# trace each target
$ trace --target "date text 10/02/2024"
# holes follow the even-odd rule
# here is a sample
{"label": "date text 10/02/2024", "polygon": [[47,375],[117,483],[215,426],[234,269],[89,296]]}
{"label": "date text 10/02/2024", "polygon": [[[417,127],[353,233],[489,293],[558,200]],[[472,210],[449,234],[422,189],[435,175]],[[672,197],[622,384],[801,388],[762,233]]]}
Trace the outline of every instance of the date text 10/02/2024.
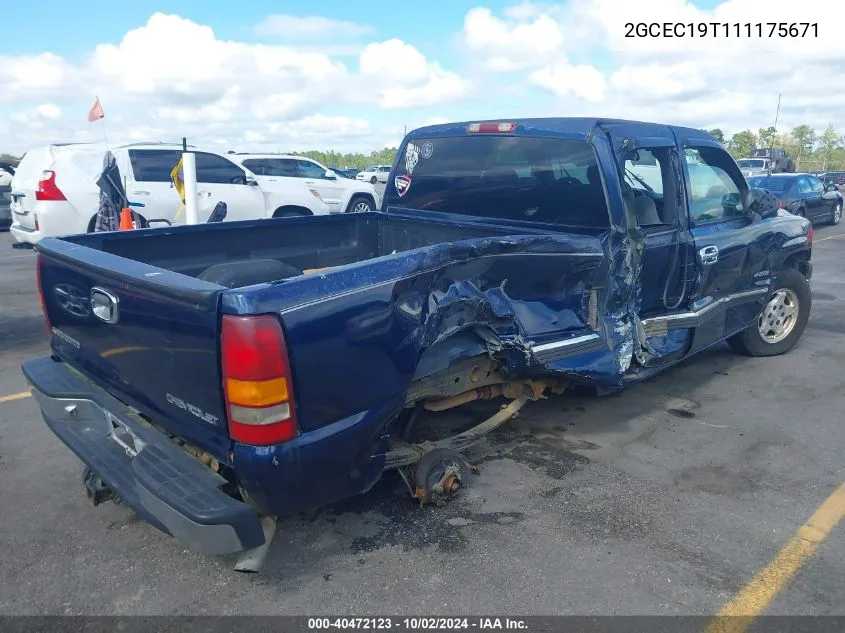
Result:
{"label": "date text 10/02/2024", "polygon": [[819,23],[793,23],[783,22],[739,23],[717,22],[645,22],[635,23],[629,22],[624,24],[625,38],[730,38],[734,37],[759,38],[819,38]]}
{"label": "date text 10/02/2024", "polygon": [[329,630],[394,630],[398,631],[447,630],[527,630],[525,620],[514,618],[488,617],[462,618],[426,617],[412,617],[398,618],[382,617],[362,618],[358,617],[344,618],[308,618],[308,631]]}

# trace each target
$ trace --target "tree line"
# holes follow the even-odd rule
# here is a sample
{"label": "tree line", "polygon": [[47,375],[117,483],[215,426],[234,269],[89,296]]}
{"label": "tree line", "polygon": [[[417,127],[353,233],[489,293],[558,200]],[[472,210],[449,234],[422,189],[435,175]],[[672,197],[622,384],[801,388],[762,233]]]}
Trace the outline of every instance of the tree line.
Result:
{"label": "tree line", "polygon": [[310,158],[330,168],[351,169],[357,169],[362,170],[367,167],[377,165],[392,165],[397,151],[396,147],[386,147],[368,154],[360,153],[342,153],[330,150],[325,152],[313,150],[302,152],[291,152],[291,154]]}
{"label": "tree line", "polygon": [[[774,127],[760,128],[756,133],[749,129],[738,132],[727,138],[720,128],[704,130],[721,142],[735,159],[750,156],[754,148],[783,148],[794,162],[796,171],[824,171],[845,170],[845,138],[833,124],[820,133],[808,125],[799,125],[786,132],[778,132]],[[397,147],[387,147],[368,153],[343,153],[331,150],[321,151],[290,152],[313,159],[331,168],[347,168],[362,169],[376,164],[392,165],[397,151]],[[5,153],[0,155],[0,161],[18,165],[20,157]]]}
{"label": "tree line", "polygon": [[756,134],[749,128],[734,134],[727,139],[721,129],[715,128],[706,131],[722,143],[735,159],[750,156],[754,148],[782,148],[794,162],[795,171],[828,171],[845,170],[845,138],[834,125],[830,124],[821,134],[809,125],[799,125],[786,132],[779,132],[773,127],[759,128]]}

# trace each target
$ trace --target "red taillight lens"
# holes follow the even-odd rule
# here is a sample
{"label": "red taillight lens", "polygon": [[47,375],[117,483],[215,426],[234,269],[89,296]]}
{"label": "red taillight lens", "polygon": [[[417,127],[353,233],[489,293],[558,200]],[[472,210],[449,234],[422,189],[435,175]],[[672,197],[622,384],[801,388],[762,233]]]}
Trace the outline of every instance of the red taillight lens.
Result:
{"label": "red taillight lens", "polygon": [[471,123],[466,130],[471,133],[509,133],[514,132],[517,126],[516,123],[508,122],[484,122],[480,123]]}
{"label": "red taillight lens", "polygon": [[42,278],[42,270],[43,260],[40,254],[36,258],[36,284],[39,297],[45,322],[48,332],[52,332],[52,326],[49,317],[43,289]]}
{"label": "red taillight lens", "polygon": [[54,171],[47,170],[42,172],[41,178],[38,183],[38,187],[35,193],[36,200],[43,201],[65,201],[66,199],[63,193],[57,186],[55,182],[56,175]]}
{"label": "red taillight lens", "polygon": [[284,335],[278,318],[273,315],[245,316],[224,315],[222,321],[221,345],[223,381],[230,435],[233,440],[252,445],[270,445],[288,441],[296,436],[297,428],[289,362]]}
{"label": "red taillight lens", "polygon": [[777,199],[777,207],[781,209],[786,209],[786,205],[784,201],[780,199]]}
{"label": "red taillight lens", "polygon": [[807,237],[808,247],[812,247],[814,238],[814,230],[812,226],[811,225],[808,229]]}

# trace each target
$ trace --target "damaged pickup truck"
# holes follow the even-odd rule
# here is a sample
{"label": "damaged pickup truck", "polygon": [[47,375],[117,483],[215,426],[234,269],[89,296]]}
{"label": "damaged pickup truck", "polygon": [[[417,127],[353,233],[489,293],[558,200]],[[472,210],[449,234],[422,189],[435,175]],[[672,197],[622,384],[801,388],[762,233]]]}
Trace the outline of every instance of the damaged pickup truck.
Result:
{"label": "damaged pickup truck", "polygon": [[[211,555],[242,552],[236,569],[256,571],[275,531],[274,518],[319,507],[369,490],[387,469],[399,469],[414,498],[440,502],[458,490],[466,463],[459,452],[507,420],[527,402],[578,384],[609,392],[648,377],[724,340],[744,355],[765,356],[786,353],[801,336],[809,317],[812,229],[808,221],[778,209],[770,193],[749,189],[734,160],[713,138],[698,130],[646,123],[589,119],[537,119],[438,125],[414,130],[402,142],[379,212],[152,229],[43,239],[36,247],[39,285],[53,352],[22,367],[49,428],[85,463],[84,482],[91,501],[121,500],[151,524]],[[421,410],[438,411],[492,396],[511,400],[496,415],[458,436],[419,438],[414,425]]]}

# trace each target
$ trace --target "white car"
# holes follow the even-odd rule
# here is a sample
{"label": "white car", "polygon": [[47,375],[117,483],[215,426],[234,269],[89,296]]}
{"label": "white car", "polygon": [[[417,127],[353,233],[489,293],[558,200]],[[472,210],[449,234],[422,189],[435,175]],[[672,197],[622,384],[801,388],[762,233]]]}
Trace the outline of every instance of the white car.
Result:
{"label": "white car", "polygon": [[376,166],[369,167],[356,175],[356,180],[361,181],[370,182],[373,186],[377,183],[386,184],[387,182],[388,175],[391,169],[391,165],[378,165]]}
{"label": "white car", "polygon": [[[99,189],[96,183],[101,174],[106,147],[102,144],[77,144],[42,145],[27,152],[17,169],[11,184],[12,235],[19,242],[35,244],[43,237],[75,234],[93,231],[99,204]],[[141,224],[145,226],[148,220],[167,220],[173,224],[184,224],[185,212],[171,178],[171,171],[182,156],[182,146],[159,143],[140,143],[108,148],[115,157],[129,202],[144,205],[132,208],[141,216]],[[226,221],[256,219],[275,216],[273,211],[283,206],[277,196],[266,196],[253,175],[227,158],[214,152],[203,151],[190,147],[196,158],[199,221],[205,222],[219,200],[227,203]],[[298,212],[275,215],[303,215]]]}
{"label": "white car", "polygon": [[237,153],[227,155],[253,173],[261,186],[270,195],[275,195],[288,200],[296,198],[305,200],[304,205],[315,214],[321,213],[314,208],[323,202],[331,213],[368,212],[377,209],[380,204],[380,196],[371,184],[367,184],[341,176],[316,161],[302,156],[279,154]]}

